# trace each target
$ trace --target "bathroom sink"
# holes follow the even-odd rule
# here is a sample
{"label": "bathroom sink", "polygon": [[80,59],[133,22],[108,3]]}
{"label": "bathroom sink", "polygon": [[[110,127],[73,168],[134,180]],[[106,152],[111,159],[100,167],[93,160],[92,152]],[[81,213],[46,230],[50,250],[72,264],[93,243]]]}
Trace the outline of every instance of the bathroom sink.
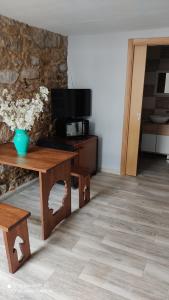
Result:
{"label": "bathroom sink", "polygon": [[169,120],[169,116],[163,115],[150,115],[149,117],[150,119],[153,123],[164,124],[168,122]]}

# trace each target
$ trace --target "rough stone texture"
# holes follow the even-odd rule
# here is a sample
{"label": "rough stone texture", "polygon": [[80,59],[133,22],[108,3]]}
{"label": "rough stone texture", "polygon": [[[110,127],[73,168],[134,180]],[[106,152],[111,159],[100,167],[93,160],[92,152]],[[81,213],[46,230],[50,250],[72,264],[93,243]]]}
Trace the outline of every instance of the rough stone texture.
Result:
{"label": "rough stone texture", "polygon": [[[5,17],[0,16],[0,87],[0,91],[4,88],[8,88],[14,95],[16,99],[23,96],[31,98],[34,92],[38,91],[39,86],[44,85],[49,89],[59,87],[67,87],[67,37],[62,36],[45,30],[33,27],[27,25]],[[37,174],[24,170],[4,166],[0,165],[0,195],[10,190],[14,189],[19,185],[33,178]],[[51,120],[50,107],[50,102],[46,105],[43,112],[30,133],[31,141],[34,144],[41,136],[48,136],[53,129]],[[13,134],[7,126],[0,122],[0,143],[5,143],[12,140]]]}
{"label": "rough stone texture", "polygon": [[19,73],[15,71],[11,70],[3,70],[1,71],[0,72],[0,84],[11,84],[15,83],[19,76]]}
{"label": "rough stone texture", "polygon": [[39,58],[35,56],[31,56],[31,64],[34,65],[39,65]]}
{"label": "rough stone texture", "polygon": [[39,69],[34,67],[35,68],[31,67],[33,68],[26,68],[22,70],[20,76],[23,81],[25,77],[26,81],[28,79],[38,79],[39,77]]}

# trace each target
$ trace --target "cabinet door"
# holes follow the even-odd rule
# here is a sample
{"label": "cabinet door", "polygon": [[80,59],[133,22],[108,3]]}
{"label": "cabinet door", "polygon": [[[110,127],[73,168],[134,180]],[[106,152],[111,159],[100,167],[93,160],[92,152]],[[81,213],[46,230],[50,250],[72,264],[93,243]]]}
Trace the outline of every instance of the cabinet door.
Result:
{"label": "cabinet door", "polygon": [[168,155],[169,153],[169,136],[157,135],[157,139],[156,150],[157,153],[166,154]]}
{"label": "cabinet door", "polygon": [[154,134],[142,134],[141,149],[141,151],[151,152],[155,152],[156,150],[156,135]]}
{"label": "cabinet door", "polygon": [[83,168],[89,171],[90,174],[94,174],[96,171],[97,165],[96,167],[97,161],[97,138],[92,138],[94,139],[90,139],[80,146],[79,147],[78,151],[79,155],[78,159],[79,165],[79,167]]}

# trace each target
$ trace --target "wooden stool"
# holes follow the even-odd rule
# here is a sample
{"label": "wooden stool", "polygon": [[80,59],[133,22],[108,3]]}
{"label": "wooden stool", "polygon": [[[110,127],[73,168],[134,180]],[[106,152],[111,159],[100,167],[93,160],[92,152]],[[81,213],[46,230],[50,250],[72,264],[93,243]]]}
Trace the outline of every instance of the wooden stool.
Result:
{"label": "wooden stool", "polygon": [[[8,262],[9,268],[10,273],[14,273],[23,265],[26,260],[28,260],[31,254],[30,251],[29,236],[28,234],[27,219],[30,215],[30,213],[26,211],[12,206],[7,204],[1,203],[0,206],[0,227],[3,231],[4,240]],[[20,250],[22,255],[20,259],[18,257],[17,251],[14,247],[15,243],[17,237],[21,238],[24,242],[19,243]]]}
{"label": "wooden stool", "polygon": [[81,208],[85,205],[90,201],[90,177],[89,173],[85,170],[81,168],[76,168],[78,169],[72,169],[71,171],[71,175],[78,178],[79,180],[79,207]]}

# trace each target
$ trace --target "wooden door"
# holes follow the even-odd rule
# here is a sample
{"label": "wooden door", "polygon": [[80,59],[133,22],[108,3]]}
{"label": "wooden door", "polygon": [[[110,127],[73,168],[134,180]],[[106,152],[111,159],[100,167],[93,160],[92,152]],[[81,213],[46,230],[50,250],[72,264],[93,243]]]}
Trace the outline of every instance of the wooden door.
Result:
{"label": "wooden door", "polygon": [[144,84],[145,68],[146,62],[147,46],[145,45],[138,46],[140,45],[136,46],[135,45],[134,56],[133,70],[132,83],[131,99],[130,116],[129,124],[128,145],[127,153],[126,174],[129,175],[136,176],[137,172],[138,153],[140,133],[141,115],[143,96]]}

